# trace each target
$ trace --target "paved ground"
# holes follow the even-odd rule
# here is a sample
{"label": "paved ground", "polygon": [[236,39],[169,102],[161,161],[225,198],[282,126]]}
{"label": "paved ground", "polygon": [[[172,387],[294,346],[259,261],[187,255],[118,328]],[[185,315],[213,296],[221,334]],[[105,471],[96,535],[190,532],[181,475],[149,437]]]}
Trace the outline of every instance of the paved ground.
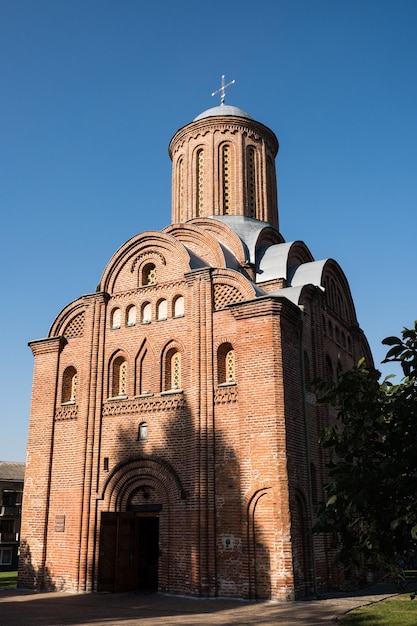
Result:
{"label": "paved ground", "polygon": [[11,588],[0,590],[0,626],[135,626],[162,626],[174,624],[184,626],[205,626],[209,624],[243,626],[247,625],[316,626],[335,623],[337,617],[355,607],[381,600],[394,594],[395,590],[387,585],[379,585],[351,595],[338,594],[317,600],[301,601],[290,603],[262,602],[251,602],[215,599],[211,600],[202,600],[155,594],[128,593],[124,594],[72,594],[60,592],[39,593]]}

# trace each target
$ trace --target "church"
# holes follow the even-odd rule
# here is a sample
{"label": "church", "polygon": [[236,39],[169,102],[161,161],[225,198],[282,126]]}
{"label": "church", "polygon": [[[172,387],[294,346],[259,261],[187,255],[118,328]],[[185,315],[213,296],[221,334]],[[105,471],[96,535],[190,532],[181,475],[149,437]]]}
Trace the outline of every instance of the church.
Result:
{"label": "church", "polygon": [[333,559],[326,537],[311,535],[316,505],[322,498],[326,459],[318,443],[319,431],[334,418],[329,408],[317,406],[312,383],[315,378],[330,380],[364,356],[372,364],[369,345],[358,323],[348,281],[335,259],[315,260],[303,241],[286,242],[279,229],[275,160],[280,146],[274,132],[240,108],[226,104],[223,77],[220,102],[177,131],[168,146],[172,165],[172,223],[162,230],[136,234],[116,251],[103,271],[97,290],[68,304],[55,319],[47,337],[29,343],[35,359],[21,533],[19,586],[41,589],[118,592],[144,590],[193,596],[288,600],[308,596],[336,581]]}

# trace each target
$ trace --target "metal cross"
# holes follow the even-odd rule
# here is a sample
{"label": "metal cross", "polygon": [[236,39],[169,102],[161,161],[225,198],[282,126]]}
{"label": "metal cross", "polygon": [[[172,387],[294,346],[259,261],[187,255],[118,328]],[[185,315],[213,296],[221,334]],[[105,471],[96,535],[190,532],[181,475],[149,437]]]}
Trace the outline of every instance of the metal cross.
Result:
{"label": "metal cross", "polygon": [[225,90],[230,86],[235,83],[235,80],[230,81],[229,83],[225,84],[225,75],[222,75],[222,83],[221,87],[212,93],[211,95],[214,96],[219,93],[221,93],[221,103],[219,104],[223,105],[224,104],[225,96]]}

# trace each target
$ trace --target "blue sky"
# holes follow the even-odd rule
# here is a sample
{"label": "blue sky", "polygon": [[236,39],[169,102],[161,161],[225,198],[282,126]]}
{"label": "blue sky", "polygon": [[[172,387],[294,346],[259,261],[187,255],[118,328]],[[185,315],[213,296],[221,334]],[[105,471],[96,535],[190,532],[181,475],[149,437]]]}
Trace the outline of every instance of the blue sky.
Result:
{"label": "blue sky", "polygon": [[237,82],[227,92],[226,103],[241,107],[276,133],[280,143],[277,165],[281,232],[287,241],[303,239],[316,259],[332,257],[340,263],[350,283],[360,325],[368,337],[377,365],[386,353],[380,341],[388,335],[398,334],[417,319],[415,219],[417,200],[417,2],[413,0],[280,0],[192,2],[188,0],[146,2],[139,0],[0,0],[0,177],[2,304],[0,311],[0,346],[2,358],[0,460],[24,461],[29,417],[33,358],[26,342],[45,337],[59,310],[82,294],[94,292],[107,262],[119,246],[140,231],[163,229],[171,220],[171,166],[166,148],[176,130],[219,101],[210,95],[219,86],[222,73]]}

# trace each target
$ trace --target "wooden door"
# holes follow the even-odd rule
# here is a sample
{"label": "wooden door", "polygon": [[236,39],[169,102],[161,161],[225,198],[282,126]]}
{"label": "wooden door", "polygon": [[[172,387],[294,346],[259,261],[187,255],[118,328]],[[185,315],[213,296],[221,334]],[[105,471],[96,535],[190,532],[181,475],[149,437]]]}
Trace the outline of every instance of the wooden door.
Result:
{"label": "wooden door", "polygon": [[99,547],[98,582],[98,591],[115,591],[116,569],[117,539],[117,526],[118,528],[117,514],[113,513],[102,513],[101,518],[100,538]]}
{"label": "wooden door", "polygon": [[123,592],[139,589],[158,590],[159,531],[159,519],[156,515],[152,516],[129,512],[127,513],[102,513],[101,521],[98,574],[98,591]]}

